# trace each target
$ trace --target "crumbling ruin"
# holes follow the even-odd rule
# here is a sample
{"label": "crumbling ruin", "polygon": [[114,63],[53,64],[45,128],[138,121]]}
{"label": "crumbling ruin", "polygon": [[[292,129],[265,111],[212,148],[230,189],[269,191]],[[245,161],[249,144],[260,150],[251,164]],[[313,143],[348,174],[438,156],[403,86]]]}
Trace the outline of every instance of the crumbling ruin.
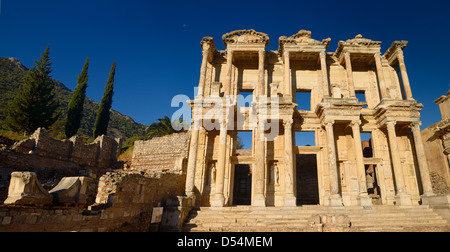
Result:
{"label": "crumbling ruin", "polygon": [[[395,41],[383,55],[379,42],[359,36],[339,43],[336,52],[326,52],[331,39],[317,40],[311,38],[311,32],[303,30],[289,37],[280,37],[278,51],[265,51],[270,41],[269,35],[252,30],[239,30],[225,34],[222,38],[226,51],[217,50],[213,38],[206,37],[201,42],[203,56],[197,97],[188,102],[192,109],[192,126],[190,131],[135,143],[131,166],[124,168],[116,164],[120,141],[103,136],[90,145],[84,145],[76,138],[61,142],[50,138],[42,128],[29,139],[16,144],[1,138],[0,166],[2,185],[8,184],[9,194],[3,189],[5,204],[0,206],[0,231],[143,231],[156,230],[171,231],[382,231],[448,231],[450,215],[447,127],[447,96],[436,100],[443,112],[443,120],[420,133],[420,112],[423,106],[413,98],[403,55],[407,41]],[[243,131],[251,134],[251,147],[238,150],[238,135]],[[304,132],[313,132],[314,144],[296,144]],[[370,136],[362,140],[363,133]],[[302,98],[306,92],[310,98]]]}

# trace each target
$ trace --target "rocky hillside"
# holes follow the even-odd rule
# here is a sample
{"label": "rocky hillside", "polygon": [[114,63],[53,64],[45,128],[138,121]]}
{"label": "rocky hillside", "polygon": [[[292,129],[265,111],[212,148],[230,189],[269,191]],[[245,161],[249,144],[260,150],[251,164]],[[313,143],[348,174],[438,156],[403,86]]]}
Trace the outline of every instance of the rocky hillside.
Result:
{"label": "rocky hillside", "polygon": [[[0,58],[0,129],[5,129],[4,121],[6,117],[6,111],[8,104],[13,98],[18,89],[23,85],[23,78],[28,70],[21,62],[14,58]],[[108,130],[108,135],[114,137],[129,138],[135,136],[140,136],[144,135],[146,126],[136,122],[130,117],[113,110],[111,110],[111,118]],[[72,91],[65,86],[64,84],[54,79],[56,97],[61,104],[60,109],[63,115],[55,124],[53,130],[62,135],[64,131],[64,124],[67,111],[67,107],[72,95]],[[78,133],[83,135],[92,136],[97,110],[99,106],[99,103],[87,98],[85,102],[83,118],[81,123],[81,127]]]}

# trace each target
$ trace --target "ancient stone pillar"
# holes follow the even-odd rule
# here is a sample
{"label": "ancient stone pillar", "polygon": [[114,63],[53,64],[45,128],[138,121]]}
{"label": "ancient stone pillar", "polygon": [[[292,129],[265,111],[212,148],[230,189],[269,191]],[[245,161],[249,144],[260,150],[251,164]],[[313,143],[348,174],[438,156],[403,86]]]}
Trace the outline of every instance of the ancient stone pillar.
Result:
{"label": "ancient stone pillar", "polygon": [[292,90],[291,78],[290,59],[290,53],[289,51],[285,51],[284,54],[284,73],[285,95],[291,98],[293,97]]}
{"label": "ancient stone pillar", "polygon": [[283,120],[284,130],[284,147],[285,153],[284,151],[285,163],[285,201],[284,206],[296,206],[296,198],[294,192],[294,163],[293,156],[292,125],[293,121],[291,118],[287,120]]}
{"label": "ancient stone pillar", "polygon": [[420,175],[422,183],[423,189],[423,195],[426,196],[432,196],[434,195],[430,176],[429,171],[427,160],[425,152],[422,138],[420,128],[420,122],[415,121],[411,123],[415,146],[416,153],[419,166]]}
{"label": "ancient stone pillar", "polygon": [[329,97],[330,95],[330,90],[329,86],[327,69],[326,56],[326,51],[324,50],[320,52],[320,57],[322,76],[323,95],[325,97]]}
{"label": "ancient stone pillar", "polygon": [[338,170],[336,156],[336,149],[333,128],[334,121],[326,121],[325,126],[327,137],[328,161],[329,170],[330,178],[330,206],[342,206],[342,198],[339,193],[339,189]]}
{"label": "ancient stone pillar", "polygon": [[220,124],[219,148],[218,159],[217,163],[216,176],[216,187],[215,194],[211,202],[211,206],[216,207],[220,207],[224,206],[224,180],[226,161],[227,134],[227,125],[226,120],[222,120]]}
{"label": "ancient stone pillar", "polygon": [[391,156],[394,173],[396,188],[397,186],[397,192],[395,197],[397,205],[412,205],[411,198],[406,192],[406,186],[400,157],[398,147],[396,136],[395,127],[396,121],[386,121],[388,135],[389,145]]}
{"label": "ancient stone pillar", "polygon": [[198,89],[198,96],[203,97],[204,93],[203,91],[205,86],[206,76],[207,66],[207,62],[209,57],[210,51],[210,46],[208,43],[204,43],[203,45],[203,49],[202,54],[203,55],[200,73],[200,79]]}
{"label": "ancient stone pillar", "polygon": [[374,56],[375,61],[376,65],[377,74],[379,82],[380,91],[381,95],[381,99],[384,98],[389,98],[389,94],[387,92],[385,79],[383,70],[382,65],[381,59],[381,55],[380,53],[376,53]]}
{"label": "ancient stone pillar", "polygon": [[397,49],[397,56],[400,69],[403,83],[406,96],[407,99],[413,99],[412,93],[409,80],[406,69],[403,52],[401,48],[399,46]]}
{"label": "ancient stone pillar", "polygon": [[352,121],[351,124],[353,136],[355,152],[357,171],[358,180],[359,186],[359,199],[361,206],[371,206],[372,204],[370,197],[368,196],[366,180],[366,175],[364,161],[363,152],[360,134],[360,129],[361,121],[359,120],[357,121]]}
{"label": "ancient stone pillar", "polygon": [[191,129],[191,137],[189,151],[188,164],[186,177],[186,181],[185,192],[186,196],[190,197],[194,196],[194,187],[195,171],[197,158],[198,140],[199,132],[200,128],[201,120],[195,119]]}
{"label": "ancient stone pillar", "polygon": [[257,91],[258,96],[266,95],[265,94],[265,77],[264,79],[265,74],[264,70],[265,58],[265,51],[261,50],[259,51],[258,52],[259,57],[258,70],[258,93]]}
{"label": "ancient stone pillar", "polygon": [[225,89],[224,94],[227,95],[233,94],[232,93],[231,87],[232,85],[232,70],[233,54],[234,54],[233,50],[227,49],[227,59],[226,68],[225,85]]}
{"label": "ancient stone pillar", "polygon": [[255,176],[254,197],[252,205],[255,206],[260,206],[265,207],[265,198],[264,194],[265,182],[265,171],[266,163],[265,152],[264,129],[264,122],[259,119],[257,128],[256,133],[257,138],[255,144],[255,166],[253,170],[254,171],[253,176]]}
{"label": "ancient stone pillar", "polygon": [[346,65],[347,77],[348,83],[349,97],[355,97],[355,90],[353,76],[352,70],[350,53],[349,52],[345,52],[344,54]]}

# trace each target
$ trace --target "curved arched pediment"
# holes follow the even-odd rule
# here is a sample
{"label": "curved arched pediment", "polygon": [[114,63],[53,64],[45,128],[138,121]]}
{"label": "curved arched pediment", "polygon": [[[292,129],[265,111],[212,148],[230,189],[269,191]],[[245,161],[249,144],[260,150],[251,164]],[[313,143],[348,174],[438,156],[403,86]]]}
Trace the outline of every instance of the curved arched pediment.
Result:
{"label": "curved arched pediment", "polygon": [[268,46],[270,42],[269,36],[268,35],[264,33],[258,32],[252,29],[248,30],[237,30],[223,35],[222,40],[223,38],[223,43],[226,45],[230,43],[235,44],[252,44],[254,43],[259,44],[263,43],[266,46]]}

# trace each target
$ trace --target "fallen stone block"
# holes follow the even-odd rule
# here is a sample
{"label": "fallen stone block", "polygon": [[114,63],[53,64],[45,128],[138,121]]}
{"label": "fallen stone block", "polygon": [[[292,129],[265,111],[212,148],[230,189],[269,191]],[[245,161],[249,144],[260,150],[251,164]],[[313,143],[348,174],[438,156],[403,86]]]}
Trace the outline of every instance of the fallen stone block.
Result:
{"label": "fallen stone block", "polygon": [[52,195],[47,192],[42,186],[38,180],[36,173],[32,172],[12,172],[11,177],[10,184],[8,192],[8,197],[3,204],[8,205],[47,205],[51,204],[53,199]]}
{"label": "fallen stone block", "polygon": [[92,178],[82,177],[64,177],[53,189],[48,192],[53,196],[53,202],[63,204],[71,204],[82,205],[86,204],[87,194],[86,196],[86,191],[88,184],[92,182]]}

